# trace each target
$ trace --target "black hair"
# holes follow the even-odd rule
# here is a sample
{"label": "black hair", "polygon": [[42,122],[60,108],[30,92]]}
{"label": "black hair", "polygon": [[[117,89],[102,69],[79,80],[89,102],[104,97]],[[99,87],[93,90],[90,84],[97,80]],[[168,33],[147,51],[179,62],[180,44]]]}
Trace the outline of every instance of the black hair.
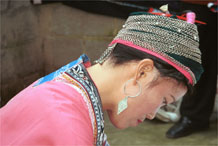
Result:
{"label": "black hair", "polygon": [[161,77],[169,77],[174,79],[179,82],[177,83],[182,83],[187,86],[188,91],[187,94],[188,94],[192,93],[193,89],[193,86],[191,85],[186,77],[172,66],[164,61],[156,57],[146,53],[133,48],[125,45],[121,44],[118,43],[115,47],[111,54],[110,59],[115,66],[117,65],[121,65],[129,62],[130,61],[138,61],[144,59],[149,59],[153,60],[155,66],[159,72]]}

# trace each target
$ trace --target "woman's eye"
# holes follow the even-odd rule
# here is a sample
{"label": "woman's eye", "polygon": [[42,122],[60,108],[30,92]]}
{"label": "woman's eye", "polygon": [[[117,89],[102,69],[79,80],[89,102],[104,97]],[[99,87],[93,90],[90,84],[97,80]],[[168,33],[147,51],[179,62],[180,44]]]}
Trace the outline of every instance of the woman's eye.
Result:
{"label": "woman's eye", "polygon": [[167,105],[168,104],[166,98],[167,97],[164,97],[163,102],[164,105]]}

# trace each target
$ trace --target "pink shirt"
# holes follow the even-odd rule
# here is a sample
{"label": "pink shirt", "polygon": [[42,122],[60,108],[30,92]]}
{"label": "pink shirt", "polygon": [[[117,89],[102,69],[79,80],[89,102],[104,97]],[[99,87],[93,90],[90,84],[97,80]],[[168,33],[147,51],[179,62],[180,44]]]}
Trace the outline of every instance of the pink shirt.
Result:
{"label": "pink shirt", "polygon": [[0,135],[0,145],[93,145],[94,142],[92,125],[87,106],[81,95],[73,88],[61,82],[49,81],[34,88],[32,84],[17,95],[2,108],[0,110]]}

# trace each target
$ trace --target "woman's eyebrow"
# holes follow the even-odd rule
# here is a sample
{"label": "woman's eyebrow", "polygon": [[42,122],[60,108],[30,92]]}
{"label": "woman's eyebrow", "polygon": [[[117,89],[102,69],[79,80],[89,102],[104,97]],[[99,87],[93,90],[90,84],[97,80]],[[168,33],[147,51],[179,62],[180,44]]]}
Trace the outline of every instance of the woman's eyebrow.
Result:
{"label": "woman's eyebrow", "polygon": [[173,100],[174,103],[176,100],[174,96],[172,95],[170,95]]}

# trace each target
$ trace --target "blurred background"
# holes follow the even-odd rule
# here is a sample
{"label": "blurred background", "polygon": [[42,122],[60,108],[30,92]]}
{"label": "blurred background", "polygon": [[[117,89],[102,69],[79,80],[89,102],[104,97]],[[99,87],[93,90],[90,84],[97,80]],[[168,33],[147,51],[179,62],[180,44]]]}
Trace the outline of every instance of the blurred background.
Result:
{"label": "blurred background", "polygon": [[[41,77],[54,71],[60,67],[76,59],[83,53],[87,54],[90,58],[92,62],[98,58],[122,26],[130,12],[148,10],[152,7],[159,7],[164,4],[166,4],[166,0],[158,1],[130,1],[126,3],[111,1],[94,1],[90,2],[84,1],[68,1],[18,0],[1,0],[1,88],[1,106],[5,105],[13,96],[33,82]],[[105,116],[106,122],[105,126],[109,141],[111,145],[148,145],[146,146],[161,145],[175,146],[179,145],[190,146],[194,145],[201,146],[207,146],[218,145],[217,134],[217,121],[213,120],[209,132],[199,133],[183,138],[174,140],[165,138],[165,133],[172,124],[163,122],[156,119],[152,121],[146,121],[136,128],[129,128],[125,130],[117,130],[108,122],[108,118]],[[172,3],[175,9],[177,8],[180,3]],[[198,1],[203,4],[208,1]]]}

